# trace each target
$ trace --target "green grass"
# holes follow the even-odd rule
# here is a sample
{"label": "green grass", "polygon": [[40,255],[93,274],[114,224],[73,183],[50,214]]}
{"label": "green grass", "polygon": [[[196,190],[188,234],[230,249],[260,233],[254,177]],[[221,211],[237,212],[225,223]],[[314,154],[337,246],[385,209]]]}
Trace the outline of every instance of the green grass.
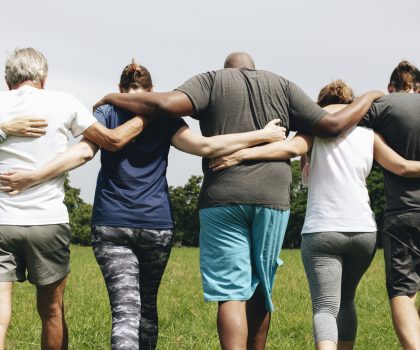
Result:
{"label": "green grass", "polygon": [[[193,248],[174,248],[161,287],[159,296],[160,334],[158,349],[170,350],[179,349],[211,350],[219,348],[215,323],[216,303],[203,303],[198,264],[198,250]],[[92,350],[109,349],[110,316],[106,291],[101,275],[90,248],[72,246],[72,270],[66,292],[66,316],[70,332],[70,349],[79,350]],[[267,349],[280,350],[313,349],[311,322],[311,310],[308,287],[298,250],[284,250],[281,257],[286,263],[279,269],[273,298],[276,308],[272,318],[272,322]],[[357,301],[359,320],[359,328],[356,348],[364,350],[400,349],[392,328],[384,280],[382,251],[378,251],[373,263],[364,277],[358,290]],[[29,283],[15,284],[12,321],[8,336],[8,349],[24,350],[29,349],[39,349],[39,337],[40,323],[36,313],[34,288]]]}

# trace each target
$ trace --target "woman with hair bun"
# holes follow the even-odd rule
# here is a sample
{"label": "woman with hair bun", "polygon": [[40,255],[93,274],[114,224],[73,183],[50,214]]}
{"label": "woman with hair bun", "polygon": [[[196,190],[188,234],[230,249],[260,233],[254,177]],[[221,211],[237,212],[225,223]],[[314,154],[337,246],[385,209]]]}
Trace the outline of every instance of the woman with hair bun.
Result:
{"label": "woman with hair bun", "polygon": [[[233,154],[215,159],[210,166],[215,170],[223,169],[247,160],[283,160],[306,154],[311,149],[310,170],[304,168],[308,177],[308,196],[305,220],[302,230],[302,240],[301,253],[310,288],[313,311],[313,330],[317,350],[338,349],[342,350],[353,349],[357,330],[357,319],[354,301],[356,289],[361,278],[371,263],[376,250],[377,230],[373,212],[370,207],[366,179],[369,174],[374,158],[381,166],[398,175],[409,177],[420,177],[420,162],[405,160],[386,145],[382,138],[370,129],[357,126],[335,138],[323,138],[299,134],[290,140],[238,151]],[[321,89],[317,103],[331,113],[352,102],[354,98],[352,89],[339,79]]]}

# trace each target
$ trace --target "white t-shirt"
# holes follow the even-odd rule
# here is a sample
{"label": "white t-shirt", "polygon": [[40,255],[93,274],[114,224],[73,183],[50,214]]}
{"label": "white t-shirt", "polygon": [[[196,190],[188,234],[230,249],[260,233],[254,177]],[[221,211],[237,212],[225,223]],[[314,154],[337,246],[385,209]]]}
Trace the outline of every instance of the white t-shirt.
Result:
{"label": "white t-shirt", "polygon": [[[44,136],[37,138],[9,136],[6,141],[0,144],[0,173],[12,169],[19,169],[32,170],[40,167],[57,155],[68,148],[69,130],[75,138],[96,121],[91,112],[74,97],[66,93],[34,88],[26,85],[16,90],[0,92],[0,122],[6,121],[16,116],[30,116],[47,120],[48,124],[47,132]],[[63,202],[64,198],[64,191],[63,187],[64,175],[52,179],[31,188],[16,196],[12,196],[0,191],[0,225],[39,225],[65,223],[69,222],[67,209]]]}
{"label": "white t-shirt", "polygon": [[356,127],[336,138],[325,138],[315,137],[311,157],[307,206],[304,225],[302,229],[302,234],[309,233],[334,231],[341,232],[373,232],[377,230],[374,214],[370,207],[370,202],[365,180],[369,174],[372,166],[373,160],[374,133],[372,129]]}

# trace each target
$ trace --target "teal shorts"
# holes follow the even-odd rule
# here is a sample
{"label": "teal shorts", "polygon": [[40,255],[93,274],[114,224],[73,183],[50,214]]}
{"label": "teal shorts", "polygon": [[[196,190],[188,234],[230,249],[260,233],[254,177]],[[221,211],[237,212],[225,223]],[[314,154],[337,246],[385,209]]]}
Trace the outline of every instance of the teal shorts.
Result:
{"label": "teal shorts", "polygon": [[215,207],[200,209],[200,267],[205,301],[216,301],[249,300],[257,289],[266,297],[266,308],[270,313],[274,310],[271,294],[277,267],[282,264],[279,256],[286,229],[290,210],[278,210],[256,205],[227,205]]}

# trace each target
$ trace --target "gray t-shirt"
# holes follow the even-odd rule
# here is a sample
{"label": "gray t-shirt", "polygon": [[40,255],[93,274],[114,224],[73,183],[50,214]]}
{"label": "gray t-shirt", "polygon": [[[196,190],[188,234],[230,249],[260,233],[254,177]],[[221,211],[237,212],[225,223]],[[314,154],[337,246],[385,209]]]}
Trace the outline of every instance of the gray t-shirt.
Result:
{"label": "gray t-shirt", "polygon": [[[420,160],[420,95],[407,93],[392,93],[379,99],[373,104],[365,118],[361,121],[361,125],[370,127],[381,134],[390,147],[403,157],[409,160]],[[420,211],[420,179],[406,178],[396,175],[388,171],[384,170],[384,178],[386,202],[385,215],[394,214],[410,211]]]}
{"label": "gray t-shirt", "polygon": [[[271,120],[277,118],[281,120],[279,124],[289,130],[307,132],[327,113],[319,107],[299,88],[291,82],[271,72],[242,69],[225,69],[197,75],[186,82],[177,89],[185,93],[191,100],[195,108],[194,118],[199,119],[201,131],[204,136],[211,136],[232,133],[246,132],[263,128]],[[199,208],[230,204],[255,204],[283,210],[288,209],[290,205],[290,192],[291,174],[289,161],[248,161],[228,169],[216,172],[209,169],[209,159],[203,158],[203,167],[204,179],[199,199]]]}

